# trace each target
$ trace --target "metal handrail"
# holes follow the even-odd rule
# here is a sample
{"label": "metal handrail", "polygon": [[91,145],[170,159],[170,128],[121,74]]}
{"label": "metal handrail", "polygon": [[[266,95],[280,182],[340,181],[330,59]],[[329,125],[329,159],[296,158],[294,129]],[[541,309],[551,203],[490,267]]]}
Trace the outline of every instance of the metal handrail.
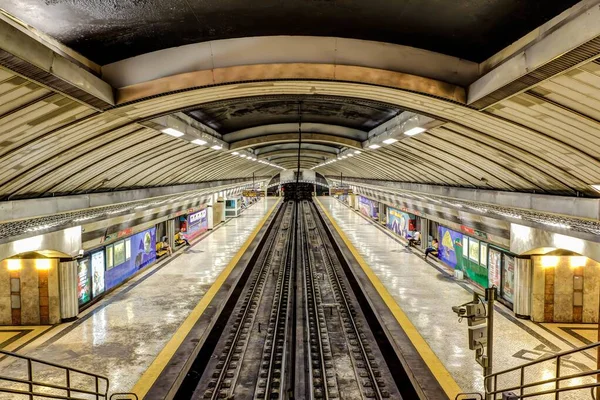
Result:
{"label": "metal handrail", "polygon": [[[86,400],[86,398],[74,397],[80,395],[94,396],[96,400],[104,399],[108,399],[108,391],[110,383],[107,377],[82,370],[35,358],[26,356],[3,350],[0,350],[1,358],[13,357],[27,362],[27,379],[16,378],[0,375],[0,381],[5,381],[14,383],[20,385],[27,385],[27,390],[4,387],[0,387],[0,393],[8,393],[27,396],[31,399],[38,398],[42,398],[64,400]],[[66,385],[37,381],[34,378],[33,364],[39,364],[55,368],[64,371]],[[78,388],[71,385],[71,378],[73,373],[93,378],[93,389]],[[46,389],[63,391],[65,394],[44,393],[39,391],[40,388]],[[116,395],[122,396],[127,395],[137,399],[137,395],[133,393],[115,393],[111,398]],[[102,383],[103,388],[100,387]]]}
{"label": "metal handrail", "polygon": [[[555,399],[559,399],[562,392],[592,388],[600,387],[600,381],[593,382],[579,385],[564,387],[560,387],[560,382],[577,378],[600,375],[600,369],[591,370],[564,376],[560,375],[561,360],[566,356],[600,347],[600,342],[596,342],[588,345],[547,356],[538,359],[521,365],[491,374],[485,377],[484,382],[486,389],[486,399],[495,399],[498,394],[514,391],[518,391],[517,399],[522,399],[551,394],[555,394]],[[524,383],[525,377],[525,369],[535,365],[554,360],[556,361],[555,377],[535,382]],[[520,384],[498,389],[497,386],[499,376],[508,374],[516,371],[520,371]],[[524,394],[523,391],[534,387],[554,383],[555,388],[536,392]],[[490,379],[492,384],[493,389],[487,390]]]}

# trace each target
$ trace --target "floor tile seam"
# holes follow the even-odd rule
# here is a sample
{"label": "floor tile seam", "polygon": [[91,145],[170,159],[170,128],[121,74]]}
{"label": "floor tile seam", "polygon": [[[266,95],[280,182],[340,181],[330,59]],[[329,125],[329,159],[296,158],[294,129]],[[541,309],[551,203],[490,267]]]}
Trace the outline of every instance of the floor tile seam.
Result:
{"label": "floor tile seam", "polygon": [[[142,283],[169,264],[174,261],[182,255],[186,247],[183,247],[177,250],[177,253],[164,260],[162,264],[158,262],[150,268],[146,269],[143,273],[138,276],[133,276],[129,282],[126,282],[113,293],[100,301],[97,306],[92,308],[86,313],[57,334],[49,338],[31,351],[46,348],[62,338],[74,330],[89,318],[121,298]],[[231,220],[231,218],[214,229],[208,234],[200,238],[190,246],[192,247],[203,241],[222,227],[226,226]]]}

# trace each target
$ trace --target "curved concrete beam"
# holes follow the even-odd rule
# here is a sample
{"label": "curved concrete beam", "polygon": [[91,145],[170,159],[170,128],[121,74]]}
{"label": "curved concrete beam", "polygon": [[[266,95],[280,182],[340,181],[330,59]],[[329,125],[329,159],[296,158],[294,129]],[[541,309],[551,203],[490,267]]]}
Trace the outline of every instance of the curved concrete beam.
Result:
{"label": "curved concrete beam", "polygon": [[181,46],[152,52],[116,62],[102,67],[102,77],[115,87],[119,88],[165,77],[194,71],[243,65],[263,64],[306,63],[349,65],[382,69],[418,75],[459,85],[465,86],[476,80],[479,74],[478,64],[454,57],[406,46],[370,41],[330,37],[302,36],[264,36],[211,41]]}
{"label": "curved concrete beam", "polygon": [[[256,156],[275,151],[284,150],[293,150],[297,151],[298,147],[298,143],[279,143],[281,144],[270,145],[254,148]],[[338,154],[338,147],[330,146],[321,144],[311,143],[307,143],[305,142],[301,144],[301,149],[306,150],[326,153],[334,156]]]}
{"label": "curved concrete beam", "polygon": [[[464,104],[466,100],[466,93],[463,87],[420,76],[380,69],[363,67],[328,64],[289,63],[291,64],[264,64],[239,66],[219,68],[184,73],[124,87],[117,90],[117,101],[119,105],[177,91],[184,91],[208,86],[229,84],[245,82],[276,80],[305,80],[346,82],[359,83],[391,88],[432,96]],[[257,85],[272,86],[272,83],[253,83]]]}
{"label": "curved concrete beam", "polygon": [[[284,123],[280,124],[276,124],[264,125],[245,129],[222,135],[222,139],[227,142],[233,142],[254,137],[285,132],[293,132],[299,129],[299,123]],[[368,132],[342,126],[319,123],[302,123],[301,126],[302,131],[308,132],[329,134],[362,141],[367,140]]]}
{"label": "curved concrete beam", "polygon": [[[280,133],[282,134],[277,134],[261,136],[230,143],[230,150],[236,150],[276,143],[289,142],[298,142],[298,133]],[[329,143],[358,149],[362,149],[361,142],[354,140],[331,135],[312,133],[302,133],[302,141],[317,143]]]}
{"label": "curved concrete beam", "polygon": [[[261,159],[267,158],[276,159],[281,156],[297,156],[298,151],[293,149],[288,149],[284,150],[276,150],[268,152],[261,152],[257,157]],[[334,158],[336,155],[333,153],[315,150],[301,148],[301,156],[307,156],[316,158],[320,158],[321,160],[329,158]]]}

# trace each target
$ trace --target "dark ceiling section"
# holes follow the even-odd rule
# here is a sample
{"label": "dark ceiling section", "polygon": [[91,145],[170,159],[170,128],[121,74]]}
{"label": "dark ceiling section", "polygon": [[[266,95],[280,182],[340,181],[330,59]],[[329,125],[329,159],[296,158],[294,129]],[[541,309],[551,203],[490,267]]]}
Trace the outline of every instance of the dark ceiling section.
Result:
{"label": "dark ceiling section", "polygon": [[403,110],[385,104],[361,100],[311,96],[301,97],[282,96],[265,98],[248,98],[208,104],[192,111],[186,111],[189,116],[209,126],[222,134],[258,126],[282,123],[292,123],[300,121],[300,116],[303,123],[319,123],[342,126],[361,130],[368,131],[393,117]]}
{"label": "dark ceiling section", "polygon": [[97,63],[104,64],[152,51],[204,41],[239,37],[277,35],[298,35],[331,36],[372,40],[413,46],[463,58],[478,62],[482,61],[576,3],[578,0],[394,0],[290,0],[283,2],[279,0],[54,0],[2,0],[0,6],[10,13],[73,48]]}

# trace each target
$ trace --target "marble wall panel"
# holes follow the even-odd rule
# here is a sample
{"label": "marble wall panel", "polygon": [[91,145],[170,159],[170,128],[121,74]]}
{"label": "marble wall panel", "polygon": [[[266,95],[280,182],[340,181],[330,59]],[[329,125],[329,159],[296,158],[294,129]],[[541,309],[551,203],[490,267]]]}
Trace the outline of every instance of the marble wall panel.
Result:
{"label": "marble wall panel", "polygon": [[21,277],[21,323],[24,325],[36,325],[40,323],[39,294],[39,287],[38,272],[35,266],[35,259],[22,259],[22,267],[20,271]]}
{"label": "marble wall panel", "polygon": [[11,296],[10,283],[10,273],[8,269],[7,261],[5,260],[0,263],[0,325],[11,325],[12,323]]}
{"label": "marble wall panel", "polygon": [[573,322],[573,279],[574,275],[573,270],[570,266],[568,257],[558,257],[559,261],[557,266],[553,268],[555,273],[554,298],[554,322]]}
{"label": "marble wall panel", "polygon": [[60,310],[60,303],[59,280],[59,276],[58,259],[53,259],[51,265],[50,269],[48,272],[48,281],[49,303],[49,324],[55,324],[60,323],[61,319]]}
{"label": "marble wall panel", "polygon": [[582,323],[598,323],[599,318],[600,300],[600,263],[595,262],[594,260],[588,259],[586,265],[583,269],[584,278],[583,283],[584,288],[583,297],[583,314]]}
{"label": "marble wall panel", "polygon": [[542,268],[540,257],[532,257],[532,263],[533,275],[532,286],[531,319],[536,322],[543,322],[544,320],[545,287],[545,272],[543,266]]}

